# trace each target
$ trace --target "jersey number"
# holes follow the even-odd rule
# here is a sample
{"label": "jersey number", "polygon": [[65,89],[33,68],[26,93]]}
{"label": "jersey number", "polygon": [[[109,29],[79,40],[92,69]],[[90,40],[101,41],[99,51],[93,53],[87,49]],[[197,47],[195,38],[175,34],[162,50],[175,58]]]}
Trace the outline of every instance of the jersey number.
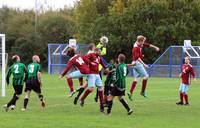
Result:
{"label": "jersey number", "polygon": [[77,60],[76,58],[76,63],[77,61],[80,65],[84,64],[84,62],[82,58],[80,56]]}
{"label": "jersey number", "polygon": [[14,65],[14,67],[15,71],[13,72],[18,73],[19,73],[19,65]]}
{"label": "jersey number", "polygon": [[30,65],[29,72],[32,73],[34,72],[34,65]]}

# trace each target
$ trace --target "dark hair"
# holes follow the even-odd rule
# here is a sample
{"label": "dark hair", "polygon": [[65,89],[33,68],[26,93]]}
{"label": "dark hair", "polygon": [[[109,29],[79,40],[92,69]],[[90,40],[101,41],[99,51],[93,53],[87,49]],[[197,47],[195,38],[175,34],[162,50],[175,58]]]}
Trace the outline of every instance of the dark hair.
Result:
{"label": "dark hair", "polygon": [[67,56],[73,57],[75,54],[75,49],[70,47],[71,48],[68,48],[67,52]]}
{"label": "dark hair", "polygon": [[88,47],[90,51],[91,50],[95,47],[95,44],[94,43],[90,43]]}
{"label": "dark hair", "polygon": [[18,55],[14,55],[12,58],[12,62],[14,63],[18,61],[19,56]]}
{"label": "dark hair", "polygon": [[119,54],[118,59],[119,57],[119,63],[123,63],[124,62],[126,58],[124,54]]}

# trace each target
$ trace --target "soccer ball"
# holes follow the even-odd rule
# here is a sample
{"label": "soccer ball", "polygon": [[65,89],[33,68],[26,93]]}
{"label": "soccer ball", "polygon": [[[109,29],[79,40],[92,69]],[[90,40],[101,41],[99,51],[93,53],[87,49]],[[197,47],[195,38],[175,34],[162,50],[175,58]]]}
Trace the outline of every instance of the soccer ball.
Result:
{"label": "soccer ball", "polygon": [[107,37],[106,36],[102,36],[100,39],[100,42],[104,45],[108,44],[108,40],[109,41]]}

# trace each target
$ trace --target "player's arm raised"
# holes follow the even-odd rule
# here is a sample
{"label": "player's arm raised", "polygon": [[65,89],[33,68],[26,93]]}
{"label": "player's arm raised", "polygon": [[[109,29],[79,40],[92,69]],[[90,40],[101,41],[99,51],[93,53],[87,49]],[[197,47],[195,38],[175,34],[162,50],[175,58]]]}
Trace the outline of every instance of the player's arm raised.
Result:
{"label": "player's arm raised", "polygon": [[60,79],[64,77],[71,68],[73,66],[73,62],[71,61],[69,61],[66,66],[63,72],[61,73],[59,77]]}

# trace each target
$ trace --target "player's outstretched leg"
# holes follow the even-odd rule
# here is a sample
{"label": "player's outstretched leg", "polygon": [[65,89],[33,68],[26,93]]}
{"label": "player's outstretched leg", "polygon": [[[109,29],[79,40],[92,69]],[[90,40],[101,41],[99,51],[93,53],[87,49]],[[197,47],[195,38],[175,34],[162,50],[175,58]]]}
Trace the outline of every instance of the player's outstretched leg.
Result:
{"label": "player's outstretched leg", "polygon": [[142,87],[140,95],[145,96],[143,97],[147,98],[147,96],[145,92],[147,84],[148,78],[149,77],[144,77],[143,81],[142,82]]}
{"label": "player's outstretched leg", "polygon": [[96,94],[94,99],[96,103],[97,101],[98,103],[98,98],[99,94],[98,93],[98,89],[96,89]]}
{"label": "player's outstretched leg", "polygon": [[134,80],[133,82],[129,93],[127,93],[128,95],[129,100],[133,101],[133,96],[132,95],[135,89],[137,84],[137,80]]}
{"label": "player's outstretched leg", "polygon": [[71,97],[75,94],[73,82],[71,77],[69,76],[67,76],[67,82],[69,86],[70,90],[70,93],[69,97]]}
{"label": "player's outstretched leg", "polygon": [[77,90],[78,92],[77,96],[74,98],[74,102],[73,102],[75,106],[77,103],[79,98],[84,91],[85,89],[85,87],[81,86],[83,87],[81,87]]}
{"label": "player's outstretched leg", "polygon": [[[15,92],[14,95],[12,99],[6,104],[8,105],[4,105],[4,108],[6,112],[8,111],[11,106],[16,104],[16,102],[19,98],[20,95],[17,95]],[[12,108],[11,107],[11,109],[12,109]],[[13,109],[14,109],[14,108],[13,107]]]}
{"label": "player's outstretched leg", "polygon": [[131,110],[127,103],[125,99],[121,96],[117,97],[119,98],[119,100],[127,111],[127,114],[130,115],[134,112],[133,111],[132,108]]}
{"label": "player's outstretched leg", "polygon": [[80,99],[80,104],[83,108],[84,104],[84,101],[86,98],[94,89],[93,87],[86,89],[85,93],[83,95]]}

